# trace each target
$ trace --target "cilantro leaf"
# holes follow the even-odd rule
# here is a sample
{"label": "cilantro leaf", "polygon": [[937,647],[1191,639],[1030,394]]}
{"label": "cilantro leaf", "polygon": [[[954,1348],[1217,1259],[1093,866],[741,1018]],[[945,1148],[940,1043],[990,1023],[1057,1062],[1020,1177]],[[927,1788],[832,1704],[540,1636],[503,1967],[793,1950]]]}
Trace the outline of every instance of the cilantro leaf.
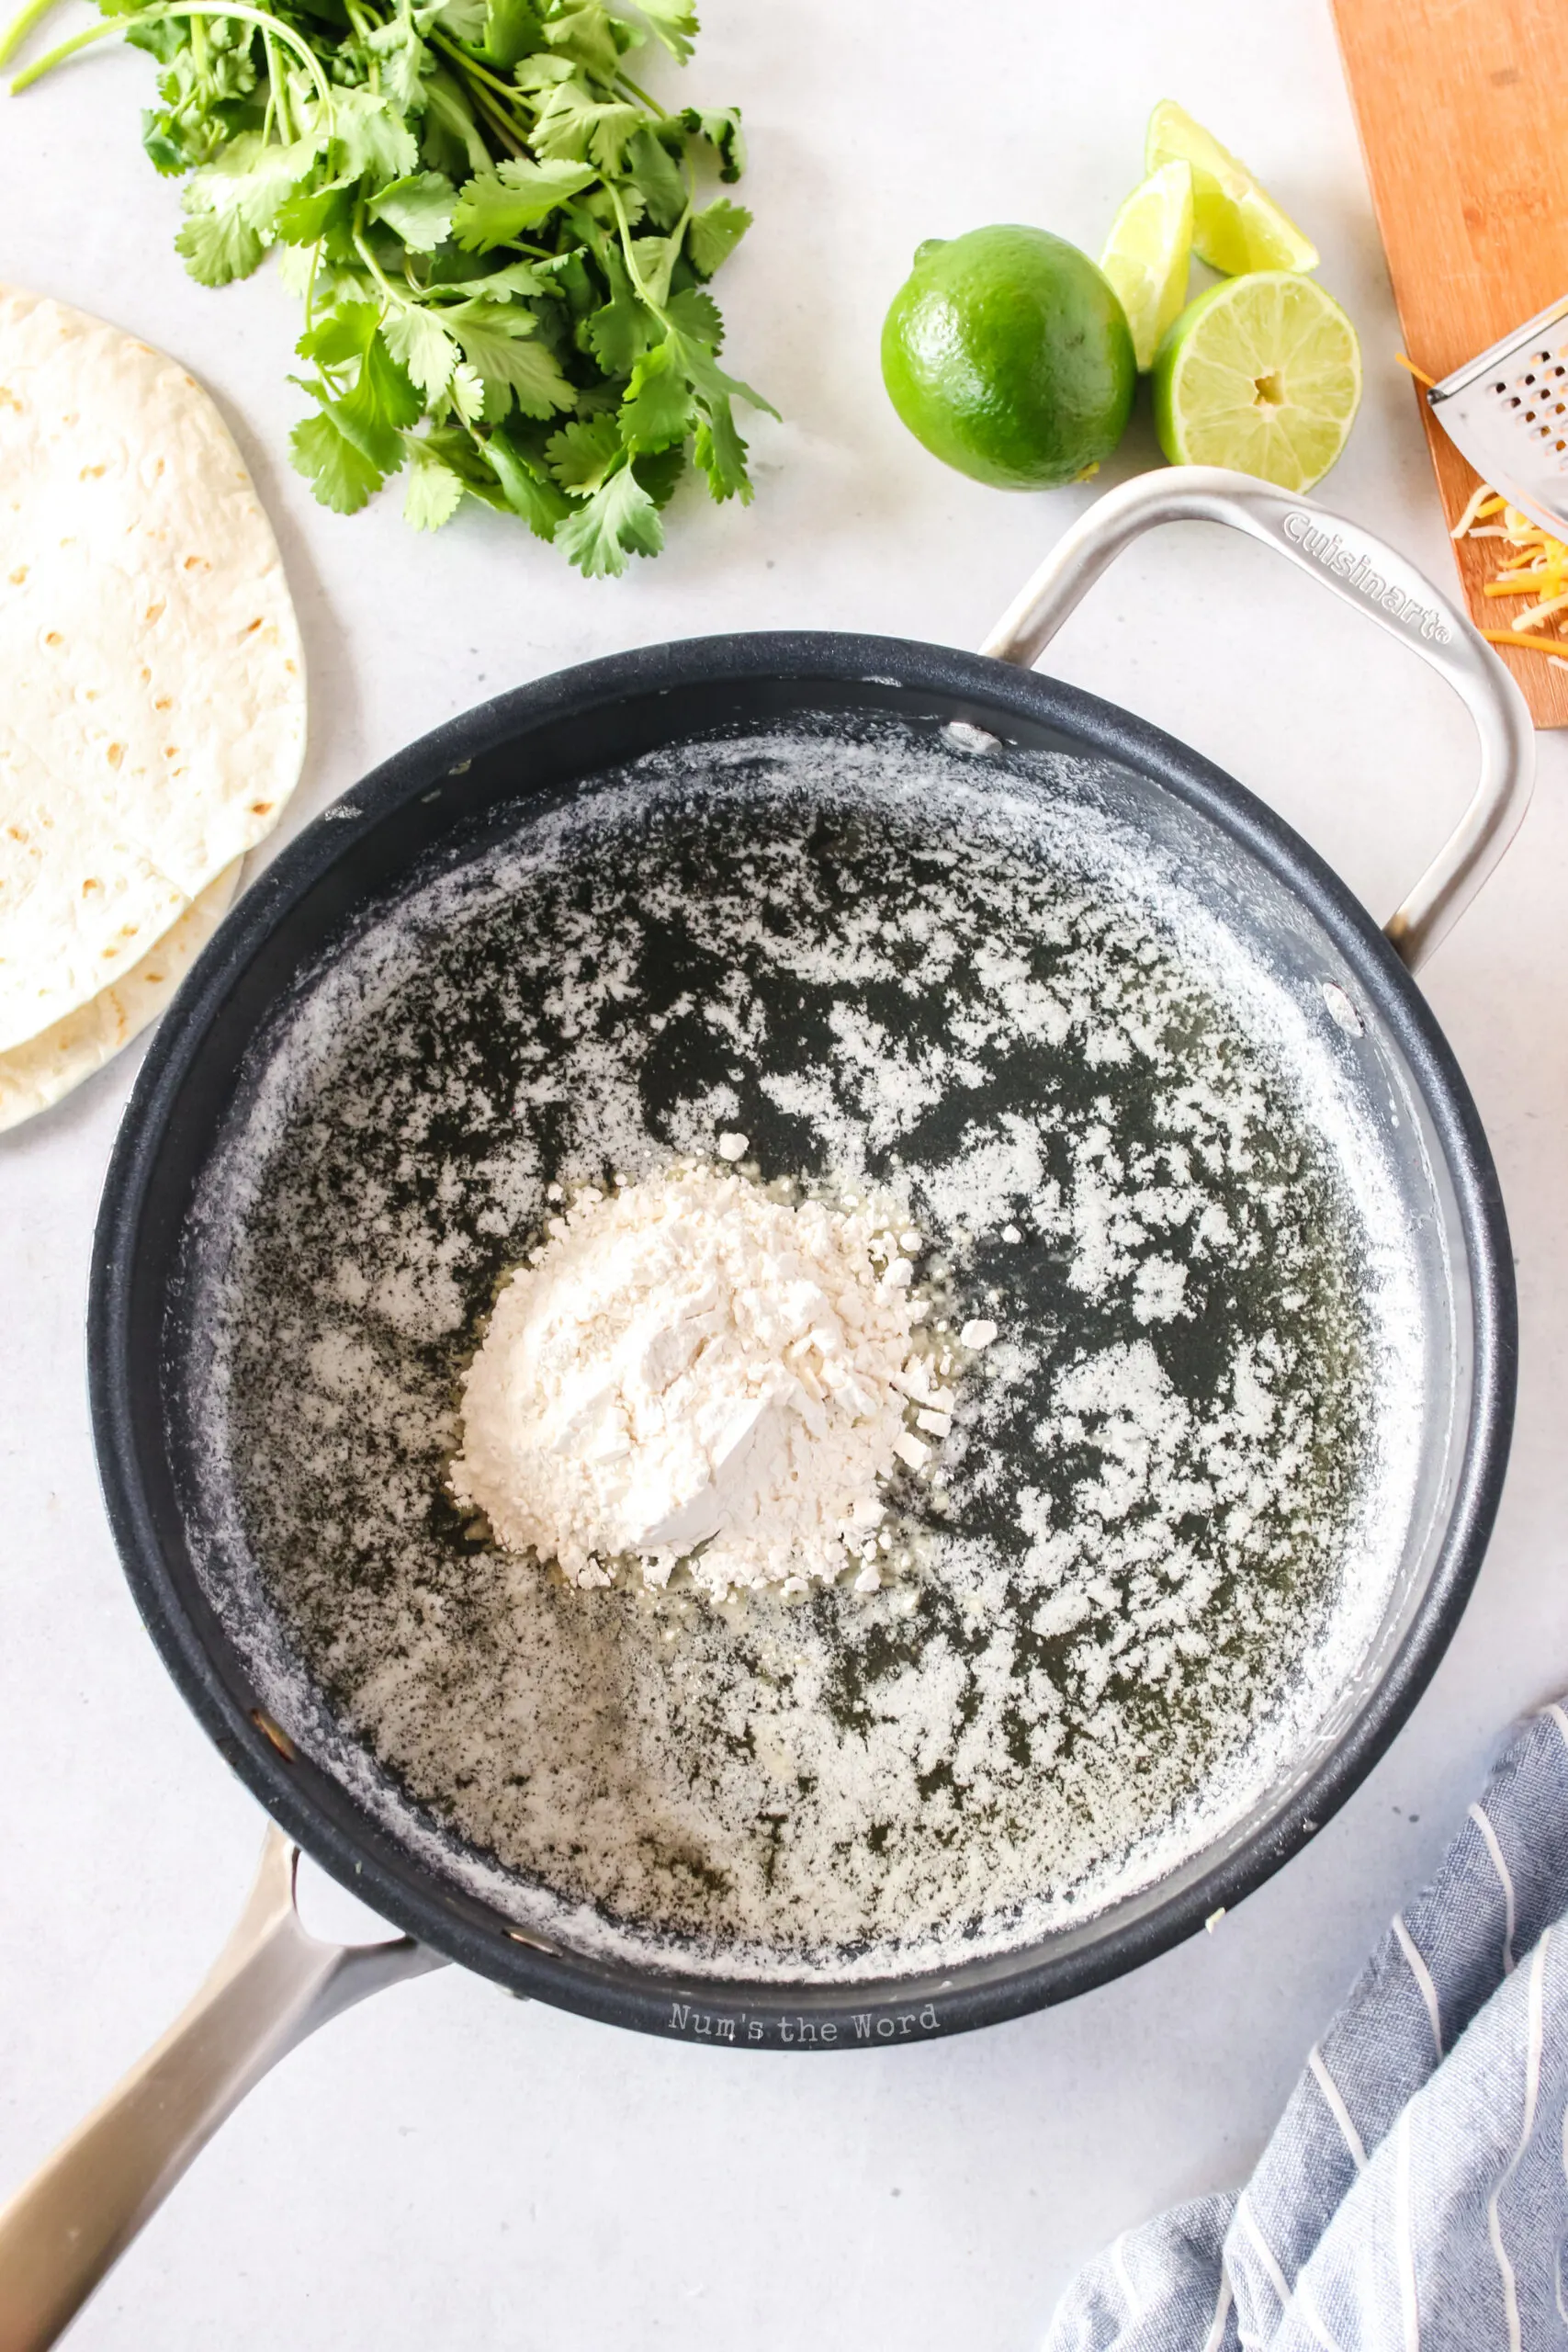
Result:
{"label": "cilantro leaf", "polygon": [[383,183],[414,173],[419,160],[414,136],[387,97],[365,88],[339,89],[333,93],[332,113],[332,146],[344,172],[354,176],[372,175]]}
{"label": "cilantro leaf", "polygon": [[368,209],[371,217],[385,221],[412,251],[431,253],[447,236],[457,196],[451,181],[443,174],[426,170],[392,182],[371,198]]}
{"label": "cilantro leaf", "polygon": [[518,87],[532,96],[537,97],[573,77],[575,68],[570,58],[542,52],[529,57],[516,65],[513,75]]}
{"label": "cilantro leaf", "polygon": [[[577,396],[550,351],[532,337],[535,322],[529,314],[510,305],[480,304],[474,311],[457,311],[449,313],[446,323],[462,345],[467,358],[487,385],[514,396],[520,411],[537,419],[575,407]],[[510,399],[499,407],[499,416],[505,416]]]}
{"label": "cilantro leaf", "polygon": [[383,474],[396,470],[402,460],[401,433],[422,413],[423,399],[378,334],[373,336],[364,353],[355,384],[345,395],[331,403],[330,413],[339,429]]}
{"label": "cilantro leaf", "polygon": [[460,347],[436,314],[425,307],[412,304],[389,311],[382,329],[390,356],[400,364],[427,402],[434,402],[446,391],[460,356]]}
{"label": "cilantro leaf", "polygon": [[666,315],[686,339],[704,344],[715,351],[721,347],[724,337],[723,322],[713,298],[701,287],[688,287],[671,295],[665,307]]}
{"label": "cilantro leaf", "polygon": [[540,17],[532,0],[488,0],[481,44],[491,62],[503,67],[512,67],[536,47],[543,37]]}
{"label": "cilantro leaf", "polygon": [[482,445],[510,508],[526,521],[536,536],[546,541],[552,540],[560,521],[572,511],[570,502],[555,485],[537,458],[521,448],[507,429],[492,431]]}
{"label": "cilantro leaf", "polygon": [[637,267],[637,275],[651,303],[661,308],[668,300],[671,272],[680,253],[681,240],[673,236],[645,235],[631,240],[631,253]]}
{"label": "cilantro leaf", "polygon": [[380,319],[379,305],[371,301],[351,301],[338,306],[321,315],[296,345],[299,355],[329,368],[361,359],[368,347]]}
{"label": "cilantro leaf", "polygon": [[614,415],[602,414],[585,421],[570,424],[551,436],[545,448],[551,474],[564,490],[584,495],[597,489],[622,453],[622,441]]}
{"label": "cilantro leaf", "polygon": [[653,499],[627,463],[609,477],[558,526],[554,541],[585,577],[618,576],[625,571],[629,554],[656,555],[663,545],[663,527]]}
{"label": "cilantro leaf", "polygon": [[341,431],[331,415],[323,412],[295,425],[289,439],[290,463],[310,481],[318,502],[338,513],[348,515],[359,511],[381,486],[384,476]]}
{"label": "cilantro leaf", "polygon": [[655,130],[645,122],[637,130],[626,145],[626,165],[643,197],[648,216],[656,227],[669,231],[682,220],[688,203],[688,189],[678,166]]}
{"label": "cilantro leaf", "polygon": [[600,172],[618,172],[626,143],[644,118],[639,105],[626,101],[598,99],[573,78],[552,87],[535,122],[530,143],[541,159],[592,162]]}
{"label": "cilantro leaf", "polygon": [[704,279],[710,278],[737,246],[751,223],[752,216],[749,209],[721,197],[693,216],[686,232],[685,251],[694,267]]}
{"label": "cilantro leaf", "polygon": [[261,235],[249,226],[237,213],[191,212],[175,237],[175,244],[190,276],[201,284],[216,288],[252,273],[257,267],[265,250]]}
{"label": "cilantro leaf", "polygon": [[588,187],[597,175],[591,166],[560,160],[535,164],[520,158],[502,163],[495,172],[477,174],[461,191],[453,215],[452,234],[466,251],[485,251],[513,241],[525,232],[539,225],[563,200]]}
{"label": "cilantro leaf", "polygon": [[191,161],[183,145],[174,134],[174,127],[165,114],[147,108],[142,115],[142,143],[144,151],[161,175],[173,176],[182,174],[188,168]]}
{"label": "cilantro leaf", "polygon": [[346,224],[352,217],[354,179],[343,175],[310,190],[299,189],[288,196],[278,209],[274,223],[276,235],[287,244],[307,246],[319,243],[333,224]]}
{"label": "cilantro leaf", "polygon": [[670,338],[680,345],[679,359],[705,401],[724,397],[738,397],[777,419],[779,413],[770,401],[740,379],[730,376],[717,365],[711,348],[699,340],[684,335],[676,328]]}
{"label": "cilantro leaf", "polygon": [[581,331],[585,343],[607,375],[626,375],[652,341],[655,322],[645,305],[634,293],[619,251],[612,246],[605,253],[604,270],[611,289],[611,300],[588,316]]}
{"label": "cilantro leaf", "polygon": [[[169,64],[188,38],[186,26],[166,18],[128,26],[125,35],[127,42],[152,54],[163,63]],[[119,8],[105,6],[100,13],[110,15],[122,13]]]}
{"label": "cilantro leaf", "polygon": [[400,433],[414,423],[423,408],[423,397],[378,331],[381,314],[377,303],[363,301],[341,304],[300,338],[300,353],[330,369],[358,362],[354,386],[339,398],[317,383],[307,384],[338,430],[382,475],[395,470],[402,460]]}
{"label": "cilantro leaf", "polygon": [[736,494],[743,504],[750,504],[753,492],[746,466],[747,447],[735,426],[730,401],[723,395],[711,396],[696,432],[694,452],[695,464],[706,477],[712,498],[720,503]]}
{"label": "cilantro leaf", "polygon": [[487,11],[484,0],[445,0],[435,12],[434,21],[458,41],[478,45],[483,36]]}
{"label": "cilantro leaf", "polygon": [[706,140],[719,162],[719,177],[728,185],[739,179],[745,170],[746,153],[739,108],[707,111],[686,107],[679,118],[685,130]]}
{"label": "cilantro leaf", "polygon": [[616,73],[624,46],[629,45],[629,37],[618,38],[622,31],[598,0],[567,0],[567,5],[555,6],[542,27],[546,43],[603,81],[610,82]]}
{"label": "cilantro leaf", "polygon": [[417,530],[434,531],[451,519],[461,503],[467,487],[462,478],[418,436],[407,435],[406,445],[412,463],[402,510],[404,520]]}
{"label": "cilantro leaf", "polygon": [[545,295],[555,290],[555,273],[551,268],[530,262],[515,262],[488,272],[478,266],[472,277],[437,281],[460,288],[465,295],[475,296],[485,294],[498,298],[513,293],[525,296]]}
{"label": "cilantro leaf", "polygon": [[686,452],[683,445],[677,444],[658,452],[639,452],[633,458],[633,468],[637,479],[652,498],[656,507],[661,510],[667,505],[686,468]]}
{"label": "cilantro leaf", "polygon": [[683,62],[691,56],[694,40],[700,29],[692,0],[636,0],[637,12],[648,21],[658,39],[680,62]]}
{"label": "cilantro leaf", "polygon": [[383,25],[373,26],[364,36],[366,48],[378,63],[380,90],[405,114],[420,111],[423,104],[423,82],[433,62],[432,54],[407,17],[399,17]]}
{"label": "cilantro leaf", "polygon": [[448,389],[451,404],[462,421],[470,426],[483,420],[486,389],[483,380],[473,367],[464,360],[454,369]]}
{"label": "cilantro leaf", "polygon": [[684,441],[693,427],[693,405],[690,380],[679,364],[681,348],[677,340],[669,338],[655,346],[638,362],[619,414],[619,430],[628,447],[653,452]]}
{"label": "cilantro leaf", "polygon": [[314,162],[321,141],[308,136],[285,145],[264,141],[259,132],[243,132],[231,139],[219,155],[194,175],[184,194],[186,210],[232,214],[250,228],[264,233],[272,227],[280,206]]}

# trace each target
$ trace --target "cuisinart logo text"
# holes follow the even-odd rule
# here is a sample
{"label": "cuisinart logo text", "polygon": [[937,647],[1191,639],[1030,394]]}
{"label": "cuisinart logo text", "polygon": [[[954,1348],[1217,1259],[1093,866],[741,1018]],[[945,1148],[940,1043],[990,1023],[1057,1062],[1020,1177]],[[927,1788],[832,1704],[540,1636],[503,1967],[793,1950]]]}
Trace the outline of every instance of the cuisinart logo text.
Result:
{"label": "cuisinart logo text", "polygon": [[1287,514],[1282,526],[1286,538],[1321,566],[1345,581],[1347,585],[1385,612],[1418,631],[1423,639],[1441,645],[1450,642],[1452,635],[1439,612],[1410,596],[1379,574],[1366,557],[1345,546],[1337,535],[1320,527],[1309,514],[1297,510]]}

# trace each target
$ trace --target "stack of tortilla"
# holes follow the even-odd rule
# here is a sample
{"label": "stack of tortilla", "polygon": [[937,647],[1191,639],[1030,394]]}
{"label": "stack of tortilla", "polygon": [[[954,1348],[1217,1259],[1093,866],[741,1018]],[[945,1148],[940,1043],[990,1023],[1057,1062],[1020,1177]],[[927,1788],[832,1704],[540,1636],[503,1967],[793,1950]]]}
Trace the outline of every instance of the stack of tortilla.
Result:
{"label": "stack of tortilla", "polygon": [[275,539],[244,464],[211,400],[178,364],[104,322],[50,300],[0,287],[0,1129],[50,1105],[97,1069],[164,1006],[234,896],[243,855],[272,829],[299,778],[305,745],[306,687],[299,629]]}

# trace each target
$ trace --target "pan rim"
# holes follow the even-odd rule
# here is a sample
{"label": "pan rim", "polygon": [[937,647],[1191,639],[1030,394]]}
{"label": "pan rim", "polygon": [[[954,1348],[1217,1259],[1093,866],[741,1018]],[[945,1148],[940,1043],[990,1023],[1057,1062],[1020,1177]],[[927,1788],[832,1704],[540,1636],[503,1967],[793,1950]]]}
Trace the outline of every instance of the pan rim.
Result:
{"label": "pan rim", "polygon": [[[1075,1996],[1168,1950],[1255,1890],[1337,1812],[1388,1747],[1425,1690],[1469,1600],[1500,1500],[1511,1432],[1517,1353],[1517,1301],[1506,1214],[1481,1120],[1452,1051],[1416,984],[1360,901],[1286,821],[1203,755],[1117,706],[1038,672],[921,641],[852,633],[742,632],[657,644],[558,671],[478,706],[396,752],[302,831],[259,877],[203,953],[152,1039],[113,1148],[95,1235],[88,1304],[89,1398],[96,1452],[108,1519],[137,1607],[171,1676],[209,1736],[276,1820],[326,1869],[405,1931],[512,1989],[597,2019],[662,2034],[759,2049],[859,2047],[967,2030]],[[1067,1951],[1039,1944],[937,1974],[831,1984],[697,1977],[547,1950],[409,1861],[388,1833],[362,1815],[353,1837],[326,1815],[298,1770],[235,1702],[165,1561],[148,1498],[130,1406],[132,1270],[160,1147],[184,1077],[235,978],[308,891],[363,838],[363,825],[376,825],[455,770],[544,726],[682,686],[763,681],[879,689],[893,712],[924,691],[972,705],[975,724],[1002,712],[1138,771],[1218,825],[1303,901],[1351,967],[1404,1057],[1442,1151],[1466,1252],[1473,1324],[1473,1382],[1454,1492],[1438,1556],[1404,1634],[1353,1723],[1268,1822],[1187,1882]]]}

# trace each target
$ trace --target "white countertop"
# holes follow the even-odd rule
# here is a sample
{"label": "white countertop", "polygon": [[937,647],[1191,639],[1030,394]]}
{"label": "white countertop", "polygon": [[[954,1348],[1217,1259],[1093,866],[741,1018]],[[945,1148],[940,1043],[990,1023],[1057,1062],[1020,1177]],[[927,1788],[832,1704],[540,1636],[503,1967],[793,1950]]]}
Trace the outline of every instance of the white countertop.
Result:
{"label": "white countertop", "polygon": [[[1208,1937],[1066,2008],[965,2038],[809,2065],[667,2045],[527,2006],[455,1969],[376,1999],[298,2052],[242,2109],[78,2324],[81,2352],[919,2352],[1032,2344],[1070,2267],[1129,2222],[1244,2174],[1310,2046],[1380,1928],[1435,1862],[1507,1716],[1568,1683],[1562,1424],[1568,1274],[1561,1175],[1568,1113],[1568,738],[1544,738],[1538,799],[1511,857],[1423,981],[1476,1092],[1499,1162],[1519,1261],[1524,1337],[1518,1433],[1500,1523],[1473,1601],[1435,1682],[1382,1767],[1310,1849]],[[525,678],[635,643],[750,626],[851,628],[974,645],[1088,493],[995,494],[942,469],[895,423],[877,376],[877,326],[917,241],[998,220],[1032,220],[1094,250],[1138,165],[1149,105],[1176,95],[1251,159],[1323,246],[1322,276],[1361,330],[1369,389],[1350,450],[1321,492],[1451,584],[1448,556],[1324,0],[1121,0],[1115,9],[802,0],[786,8],[711,0],[689,90],[746,109],[757,226],[720,283],[735,363],[789,418],[755,439],[760,494],[750,512],[683,504],[667,554],[618,582],[583,583],[521,528],[473,512],[434,540],[407,533],[391,497],[351,523],[323,513],[284,463],[294,308],[268,276],[216,295],[191,285],[171,248],[177,202],[137,144],[152,62],[105,47],[0,111],[0,273],[116,319],[186,360],[224,406],[278,526],[308,639],[314,741],[293,825],[434,722]],[[256,1858],[262,1816],[188,1717],[137,1623],[98,1502],[84,1394],[82,1320],[93,1212],[134,1054],[0,1148],[0,2194],[17,2183],[181,2004],[226,1933]],[[1190,527],[1135,552],[1071,624],[1053,659],[1062,673],[1185,737],[1273,803],[1385,914],[1450,823],[1472,782],[1468,722],[1426,670],[1350,612],[1233,535]],[[1107,480],[1153,461],[1141,417]]]}

